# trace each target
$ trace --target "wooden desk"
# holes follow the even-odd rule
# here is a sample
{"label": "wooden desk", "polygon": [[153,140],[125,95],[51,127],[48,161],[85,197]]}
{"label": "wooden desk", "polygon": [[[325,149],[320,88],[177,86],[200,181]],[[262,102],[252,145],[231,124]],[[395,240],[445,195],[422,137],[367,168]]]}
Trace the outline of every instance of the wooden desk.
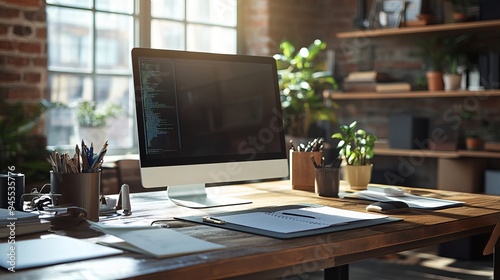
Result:
{"label": "wooden desk", "polygon": [[[13,273],[4,270],[0,272],[0,278],[25,279],[111,279],[126,278],[149,279],[181,279],[236,278],[259,279],[288,276],[328,268],[325,273],[341,277],[346,275],[346,264],[369,258],[444,242],[476,234],[491,232],[494,226],[500,219],[500,197],[475,194],[423,189],[411,189],[413,193],[435,197],[464,201],[467,205],[462,207],[431,211],[417,210],[413,209],[406,213],[393,216],[404,218],[404,221],[345,231],[287,240],[281,240],[213,227],[172,220],[174,216],[213,214],[222,211],[229,211],[280,204],[313,203],[353,210],[363,211],[368,202],[357,200],[322,198],[308,192],[291,190],[289,180],[236,186],[210,188],[210,192],[217,192],[253,200],[252,204],[228,207],[197,210],[179,207],[165,200],[165,192],[139,193],[132,196],[132,216],[107,219],[105,223],[149,223],[153,220],[168,219],[170,226],[183,233],[227,246],[226,249],[196,254],[160,259],[156,259],[133,253],[125,253],[121,255],[21,271]],[[84,223],[78,227],[58,233],[88,240],[92,242],[110,237],[93,231]]]}

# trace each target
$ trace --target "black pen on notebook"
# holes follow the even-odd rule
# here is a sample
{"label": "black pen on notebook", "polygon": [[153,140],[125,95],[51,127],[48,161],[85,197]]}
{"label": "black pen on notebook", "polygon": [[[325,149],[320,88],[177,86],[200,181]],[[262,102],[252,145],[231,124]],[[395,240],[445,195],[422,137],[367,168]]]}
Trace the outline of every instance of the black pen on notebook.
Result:
{"label": "black pen on notebook", "polygon": [[225,221],[212,217],[206,216],[201,219],[205,222],[207,222],[215,224],[223,224],[227,223]]}

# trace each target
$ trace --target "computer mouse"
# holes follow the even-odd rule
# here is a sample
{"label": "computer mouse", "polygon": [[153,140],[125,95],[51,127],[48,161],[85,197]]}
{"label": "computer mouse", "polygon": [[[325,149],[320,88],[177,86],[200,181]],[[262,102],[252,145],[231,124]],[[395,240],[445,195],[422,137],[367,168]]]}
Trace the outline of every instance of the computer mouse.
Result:
{"label": "computer mouse", "polygon": [[387,213],[395,213],[403,211],[408,209],[410,207],[405,202],[399,201],[386,201],[384,202],[376,202],[371,204],[366,207],[366,210],[370,212]]}

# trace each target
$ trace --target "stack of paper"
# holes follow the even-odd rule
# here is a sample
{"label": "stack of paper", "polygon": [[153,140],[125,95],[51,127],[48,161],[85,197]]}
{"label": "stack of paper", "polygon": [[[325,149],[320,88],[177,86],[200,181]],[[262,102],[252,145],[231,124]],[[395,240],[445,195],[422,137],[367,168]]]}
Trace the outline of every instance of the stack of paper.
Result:
{"label": "stack of paper", "polygon": [[11,232],[15,232],[15,236],[19,236],[24,234],[47,231],[50,230],[50,222],[41,220],[37,213],[33,213],[18,211],[13,211],[6,209],[0,208],[0,238],[4,238],[10,236]]}

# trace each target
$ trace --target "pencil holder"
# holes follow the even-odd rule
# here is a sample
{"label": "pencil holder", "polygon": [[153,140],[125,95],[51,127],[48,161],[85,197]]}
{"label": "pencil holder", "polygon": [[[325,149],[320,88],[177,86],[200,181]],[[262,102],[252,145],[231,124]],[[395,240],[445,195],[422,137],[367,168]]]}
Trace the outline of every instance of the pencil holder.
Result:
{"label": "pencil holder", "polygon": [[329,167],[320,167],[315,169],[315,193],[320,196],[329,197],[338,197],[339,187],[340,182],[339,175],[339,168]]}
{"label": "pencil holder", "polygon": [[100,199],[99,201],[101,178],[101,170],[97,172],[87,173],[57,173],[50,171],[51,192],[62,195],[53,204],[57,206],[69,204],[83,208],[87,211],[87,219],[93,221],[98,221],[99,219]]}
{"label": "pencil holder", "polygon": [[312,162],[311,156],[313,156],[316,162],[321,162],[322,152],[306,152],[290,151],[290,178],[292,189],[299,190],[314,192],[315,190],[315,170],[314,166]]}

